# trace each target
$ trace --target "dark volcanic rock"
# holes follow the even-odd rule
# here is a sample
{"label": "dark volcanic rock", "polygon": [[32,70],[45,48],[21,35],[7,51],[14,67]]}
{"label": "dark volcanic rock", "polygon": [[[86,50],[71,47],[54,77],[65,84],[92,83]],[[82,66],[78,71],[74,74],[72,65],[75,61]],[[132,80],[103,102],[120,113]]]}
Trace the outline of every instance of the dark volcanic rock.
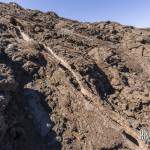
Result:
{"label": "dark volcanic rock", "polygon": [[34,150],[62,149],[66,150],[71,149],[78,150],[123,149],[148,149],[137,133],[142,129],[150,129],[150,66],[149,60],[150,52],[150,29],[138,29],[133,27],[121,25],[114,22],[82,23],[62,18],[53,12],[44,13],[36,10],[25,9],[14,3],[5,4],[0,2],[0,150]]}

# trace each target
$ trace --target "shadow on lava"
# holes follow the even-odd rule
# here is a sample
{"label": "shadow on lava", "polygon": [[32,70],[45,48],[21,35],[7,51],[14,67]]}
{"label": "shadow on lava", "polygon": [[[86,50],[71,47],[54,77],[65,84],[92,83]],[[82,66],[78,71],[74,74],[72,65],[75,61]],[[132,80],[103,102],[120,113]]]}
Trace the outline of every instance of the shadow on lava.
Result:
{"label": "shadow on lava", "polygon": [[[107,76],[97,65],[98,64],[92,64],[91,66],[90,64],[86,70],[86,72],[81,72],[81,76],[82,74],[83,76],[88,75],[88,80],[91,81],[92,81],[92,82],[95,86],[97,92],[101,98],[103,100],[107,100],[108,96],[112,94],[114,94],[115,90],[111,84]],[[90,86],[89,83],[88,85]]]}
{"label": "shadow on lava", "polygon": [[45,96],[43,94],[36,90],[30,89],[24,89],[24,94],[29,111],[32,115],[33,117],[33,121],[36,128],[39,133],[44,139],[48,146],[48,148],[57,149],[61,149],[61,145],[59,141],[56,138],[57,135],[56,134],[52,129],[54,125],[54,122],[51,120],[49,115],[51,111],[48,105],[48,103],[46,107]]}

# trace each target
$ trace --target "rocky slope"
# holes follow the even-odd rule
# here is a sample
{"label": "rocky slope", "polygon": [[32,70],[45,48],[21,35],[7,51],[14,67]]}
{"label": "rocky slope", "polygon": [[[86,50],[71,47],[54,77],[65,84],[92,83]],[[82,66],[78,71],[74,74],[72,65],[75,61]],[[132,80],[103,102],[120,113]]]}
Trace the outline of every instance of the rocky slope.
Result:
{"label": "rocky slope", "polygon": [[140,130],[150,130],[150,29],[139,29],[129,26],[125,26],[113,22],[83,23],[62,18],[51,12],[44,13],[36,10],[25,9],[14,3],[6,4],[0,2],[0,120],[0,150],[57,150],[61,149],[66,150],[70,149],[77,150],[130,150],[134,149],[147,150],[150,139],[141,140],[140,135]]}

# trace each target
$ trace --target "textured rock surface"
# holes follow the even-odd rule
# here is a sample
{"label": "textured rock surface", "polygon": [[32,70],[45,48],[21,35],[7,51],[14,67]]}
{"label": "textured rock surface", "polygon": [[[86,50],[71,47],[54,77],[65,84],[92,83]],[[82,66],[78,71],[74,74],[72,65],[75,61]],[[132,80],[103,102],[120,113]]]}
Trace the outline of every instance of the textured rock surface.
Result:
{"label": "textured rock surface", "polygon": [[26,10],[14,3],[6,4],[0,3],[0,150],[31,150],[35,149],[40,150],[56,149],[93,150],[111,150],[148,149],[147,145],[143,141],[139,139],[139,133],[141,129],[150,129],[150,81],[149,77],[150,73],[150,29],[138,29],[133,27],[121,25],[113,22],[87,23],[83,23],[62,18],[51,12],[43,13],[36,10]]}

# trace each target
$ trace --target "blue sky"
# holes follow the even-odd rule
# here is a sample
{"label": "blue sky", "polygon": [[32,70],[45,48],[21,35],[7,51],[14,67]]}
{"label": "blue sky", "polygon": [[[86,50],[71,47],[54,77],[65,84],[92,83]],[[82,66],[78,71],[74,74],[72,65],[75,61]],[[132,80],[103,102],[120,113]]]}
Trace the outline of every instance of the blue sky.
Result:
{"label": "blue sky", "polygon": [[[13,1],[18,3],[22,6],[26,8],[37,9],[44,11],[54,11],[60,16],[81,21],[93,22],[104,21],[109,20],[119,22],[123,24],[131,25],[139,27],[150,27],[150,0],[14,0]],[[12,1],[12,0],[0,0],[0,2],[8,2]]]}

